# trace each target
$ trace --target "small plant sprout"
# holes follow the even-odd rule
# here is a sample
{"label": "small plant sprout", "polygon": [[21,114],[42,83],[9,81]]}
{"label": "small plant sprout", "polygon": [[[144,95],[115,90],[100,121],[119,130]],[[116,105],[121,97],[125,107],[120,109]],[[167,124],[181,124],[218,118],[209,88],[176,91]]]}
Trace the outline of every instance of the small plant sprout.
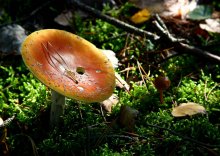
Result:
{"label": "small plant sprout", "polygon": [[163,95],[163,91],[169,88],[171,82],[170,81],[168,77],[166,76],[161,75],[161,76],[156,77],[153,83],[154,83],[155,88],[157,89],[160,95],[160,102],[163,103],[164,103]]}
{"label": "small plant sprout", "polygon": [[78,36],[65,31],[53,29],[47,29],[43,30],[37,31],[29,35],[25,40],[22,45],[21,51],[22,57],[26,65],[33,74],[43,83],[47,86],[52,89],[51,123],[51,125],[57,125],[60,121],[60,116],[62,116],[64,112],[65,101],[65,97],[68,97],[77,100],[89,103],[94,102],[100,102],[110,97],[115,87],[115,73],[112,64],[106,56],[97,48],[93,44]]}

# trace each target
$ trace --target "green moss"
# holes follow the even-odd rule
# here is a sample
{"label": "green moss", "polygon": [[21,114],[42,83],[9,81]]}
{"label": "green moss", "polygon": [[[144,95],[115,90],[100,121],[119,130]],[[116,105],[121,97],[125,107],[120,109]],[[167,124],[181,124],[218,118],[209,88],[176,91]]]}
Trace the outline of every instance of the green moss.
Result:
{"label": "green moss", "polygon": [[[186,55],[180,55],[172,58],[157,66],[158,56],[159,55],[152,53],[161,46],[150,40],[132,35],[127,35],[123,30],[119,29],[114,26],[99,19],[82,19],[76,16],[74,23],[74,27],[78,35],[90,41],[100,48],[114,50],[121,64],[117,70],[120,71],[128,67],[135,67],[132,71],[121,73],[122,77],[129,81],[131,88],[129,93],[122,89],[116,88],[115,92],[119,97],[119,103],[114,106],[112,113],[107,113],[103,111],[98,103],[86,104],[74,100],[68,99],[62,125],[54,129],[48,129],[49,122],[50,90],[37,80],[34,77],[23,64],[15,66],[0,66],[0,116],[5,119],[15,114],[16,118],[8,128],[8,143],[13,154],[27,155],[34,152],[30,143],[35,144],[40,155],[70,155],[79,154],[84,155],[88,154],[95,155],[162,155],[195,155],[204,155],[219,154],[220,136],[219,128],[220,118],[220,90],[219,85],[220,79],[220,70],[219,65],[204,65],[197,57]],[[203,105],[207,111],[207,114],[200,114],[189,117],[176,118],[172,116],[171,111],[175,104],[185,103],[187,102],[194,102]],[[121,105],[127,105],[139,112],[133,131],[129,133],[118,121]],[[167,75],[171,81],[171,87],[164,92],[164,104],[160,104],[159,94],[152,82],[153,78],[161,72]],[[117,11],[112,15],[120,18],[122,15],[127,18],[132,13],[128,11],[134,6],[127,4]],[[140,85],[143,76],[138,69],[137,59],[149,75],[145,85]],[[23,147],[23,142],[28,140],[21,136],[19,138],[17,134],[24,134],[33,139],[31,143],[29,138],[28,146]],[[107,5],[104,12],[109,13],[110,8]],[[216,41],[220,39],[215,37]]]}

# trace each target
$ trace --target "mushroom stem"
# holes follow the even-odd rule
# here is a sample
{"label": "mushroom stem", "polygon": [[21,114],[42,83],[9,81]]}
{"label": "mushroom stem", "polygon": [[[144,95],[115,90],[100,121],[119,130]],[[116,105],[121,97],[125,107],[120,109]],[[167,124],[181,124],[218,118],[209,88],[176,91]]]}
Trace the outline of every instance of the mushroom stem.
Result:
{"label": "mushroom stem", "polygon": [[164,103],[163,94],[163,90],[159,90],[160,98],[160,103],[163,104]]}
{"label": "mushroom stem", "polygon": [[52,102],[51,106],[50,119],[50,125],[51,127],[58,126],[61,122],[61,118],[64,114],[65,104],[66,99],[65,101],[65,96],[64,96],[53,90],[52,91]]}

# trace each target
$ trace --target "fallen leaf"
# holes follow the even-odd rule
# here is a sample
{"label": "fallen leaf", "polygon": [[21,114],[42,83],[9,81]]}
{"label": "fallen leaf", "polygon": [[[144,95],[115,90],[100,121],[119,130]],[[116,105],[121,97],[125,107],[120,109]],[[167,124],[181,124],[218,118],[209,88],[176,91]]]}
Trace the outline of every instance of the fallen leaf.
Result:
{"label": "fallen leaf", "polygon": [[206,24],[201,24],[199,25],[201,29],[205,30],[209,32],[218,33],[220,33],[220,19],[207,19],[205,20]]}
{"label": "fallen leaf", "polygon": [[132,132],[134,130],[135,122],[136,119],[139,112],[137,110],[125,105],[121,106],[119,118],[119,121],[120,125],[126,128],[130,131]]}
{"label": "fallen leaf", "polygon": [[211,17],[213,12],[213,8],[211,6],[207,5],[197,5],[197,7],[195,9],[188,13],[187,18],[193,20],[203,20]]}
{"label": "fallen leaf", "polygon": [[66,26],[71,26],[70,20],[71,21],[73,17],[73,15],[71,11],[64,11],[56,17],[55,16],[54,21],[61,25]]}
{"label": "fallen leaf", "polygon": [[144,10],[139,11],[133,15],[130,19],[133,23],[138,24],[139,24],[143,23],[149,19],[151,14],[147,9],[142,9]]}
{"label": "fallen leaf", "polygon": [[206,111],[204,107],[196,103],[190,102],[186,103],[183,103],[178,106],[173,108],[172,113],[172,114],[174,117],[178,117],[191,116],[199,113],[204,114],[206,113]]}
{"label": "fallen leaf", "polygon": [[129,0],[130,2],[134,4],[138,7],[143,9],[146,8],[151,12],[149,13],[158,13],[163,16],[182,17],[180,18],[184,19],[188,13],[196,8],[197,4],[197,0],[160,0]]}
{"label": "fallen leaf", "polygon": [[112,96],[105,100],[106,101],[100,102],[100,103],[104,110],[108,111],[106,112],[111,112],[113,106],[117,104],[119,101],[119,99],[117,95],[116,94],[112,94]]}
{"label": "fallen leaf", "polygon": [[190,0],[192,1],[186,0],[166,0],[165,3],[165,5],[166,11],[162,12],[162,15],[165,16],[181,17],[181,19],[185,19],[188,13],[196,8],[197,4],[197,1],[195,0]]}

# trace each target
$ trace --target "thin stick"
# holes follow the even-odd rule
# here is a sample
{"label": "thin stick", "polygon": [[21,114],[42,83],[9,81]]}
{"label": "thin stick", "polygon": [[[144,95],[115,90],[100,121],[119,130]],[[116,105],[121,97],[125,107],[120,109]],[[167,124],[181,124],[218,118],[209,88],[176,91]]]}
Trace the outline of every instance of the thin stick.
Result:
{"label": "thin stick", "polygon": [[196,47],[188,45],[188,44],[181,42],[185,40],[183,39],[179,39],[172,36],[162,20],[159,16],[156,16],[156,17],[158,21],[155,21],[153,22],[158,30],[160,31],[164,38],[165,39],[167,39],[169,44],[172,44],[170,45],[174,46],[174,51],[178,52],[179,53],[184,53],[194,55],[200,56],[204,58],[206,58],[212,61],[214,61],[218,63],[220,62],[220,56],[213,54],[207,51],[202,50]]}
{"label": "thin stick", "polygon": [[128,90],[124,83],[120,80],[119,75],[118,73],[115,73],[115,77],[120,84],[122,84],[123,87],[127,93],[131,95],[130,90],[129,92],[129,88]]}
{"label": "thin stick", "polygon": [[207,101],[207,93],[206,95],[207,87],[207,80],[205,80],[204,93],[205,100]]}
{"label": "thin stick", "polygon": [[104,114],[102,106],[100,104],[100,108],[101,114],[102,116],[104,121],[107,122]]}
{"label": "thin stick", "polygon": [[207,101],[208,99],[208,98],[211,93],[219,84],[215,84],[210,90],[207,95]]}
{"label": "thin stick", "polygon": [[[130,70],[128,70],[127,69],[126,75],[126,79],[128,79],[129,73]],[[127,68],[129,69],[130,67],[130,63],[128,63],[128,67]]]}
{"label": "thin stick", "polygon": [[159,36],[155,34],[138,28],[121,21],[114,18],[106,15],[102,13],[102,12],[95,9],[77,0],[72,0],[71,2],[78,8],[91,14],[107,22],[116,26],[117,27],[124,29],[126,31],[137,34],[138,35],[146,37],[149,37],[155,40],[158,40],[160,38]]}
{"label": "thin stick", "polygon": [[142,80],[144,83],[146,87],[147,87],[144,77],[141,70],[139,61],[137,61],[138,68],[142,78]]}

